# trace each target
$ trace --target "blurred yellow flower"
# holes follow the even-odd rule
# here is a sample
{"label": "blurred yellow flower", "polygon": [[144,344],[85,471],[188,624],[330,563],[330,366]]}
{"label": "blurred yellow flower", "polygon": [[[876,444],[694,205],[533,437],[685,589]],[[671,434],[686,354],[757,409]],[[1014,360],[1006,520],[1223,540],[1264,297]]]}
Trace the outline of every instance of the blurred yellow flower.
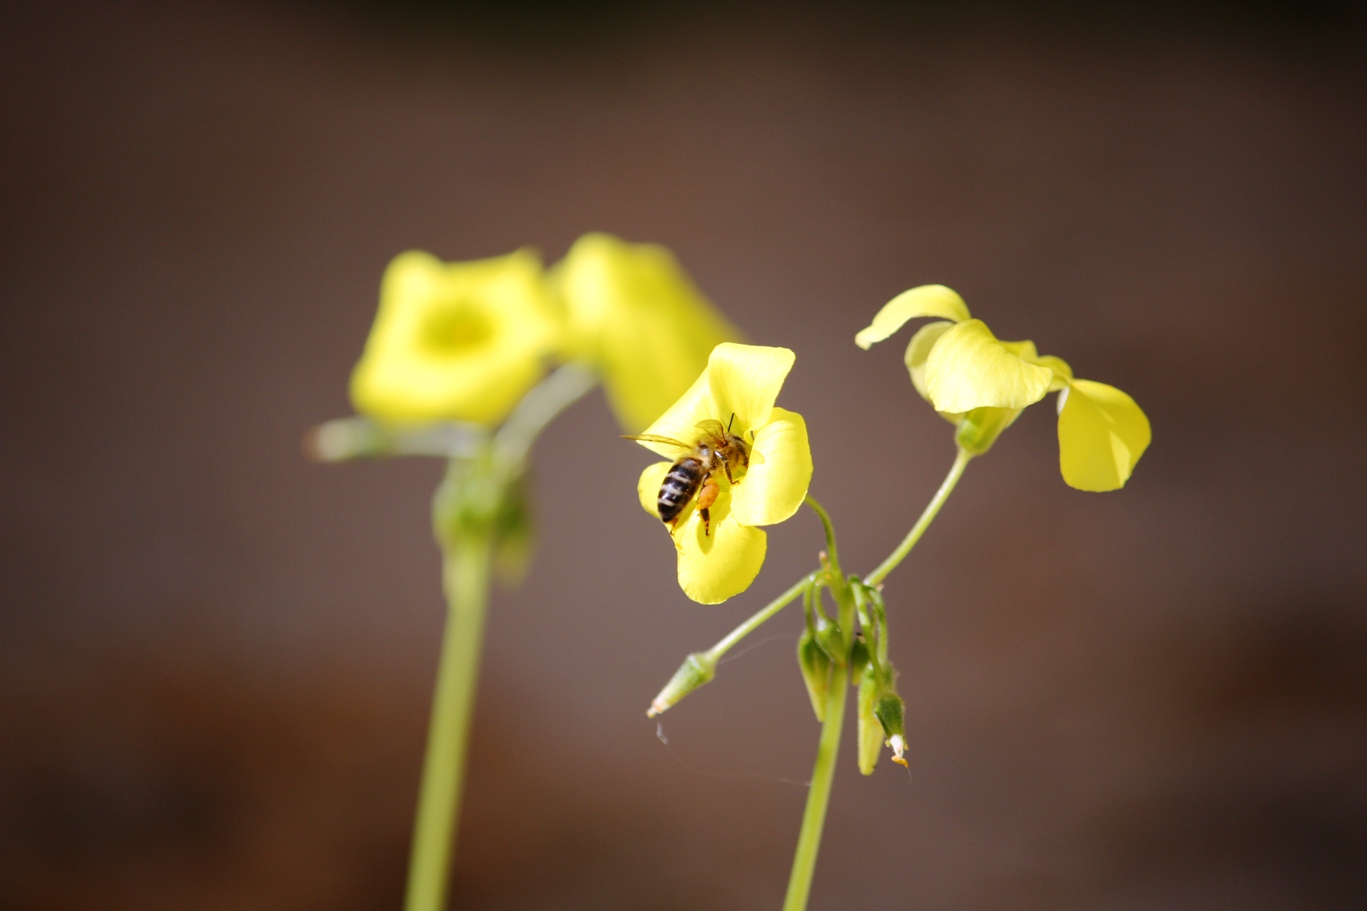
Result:
{"label": "blurred yellow flower", "polygon": [[362,356],[351,377],[351,398],[357,411],[387,422],[401,423],[458,420],[490,425],[500,422],[543,374],[544,360],[558,342],[560,327],[546,288],[540,262],[534,253],[524,250],[496,258],[448,264],[418,250],[401,254],[391,262],[382,280],[379,310]]}
{"label": "blurred yellow flower", "polygon": [[[707,604],[719,603],[745,590],[758,574],[766,554],[767,536],[759,527],[784,521],[796,512],[806,496],[813,469],[806,427],[801,416],[775,406],[777,395],[796,358],[789,349],[724,343],[713,349],[706,368],[682,397],[648,428],[641,445],[670,460],[689,455],[707,431],[698,425],[716,421],[748,445],[749,469],[732,466],[734,486],[720,467],[712,474],[720,489],[709,508],[710,522],[704,523],[695,499],[686,504],[670,531],[677,550],[679,585],[692,600]],[[660,488],[673,463],[665,460],[647,467],[640,476],[637,492],[644,510],[657,517]]]}
{"label": "blurred yellow flower", "polygon": [[856,335],[855,342],[864,349],[891,336],[912,318],[939,317],[914,333],[904,358],[916,390],[943,416],[960,428],[960,444],[981,453],[1027,407],[1051,392],[1060,392],[1058,432],[1061,474],[1068,485],[1085,491],[1106,491],[1122,488],[1152,438],[1148,419],[1131,397],[1109,385],[1075,378],[1069,365],[1057,357],[1039,355],[1032,341],[1006,342],[997,339],[983,322],[972,318],[962,298],[946,286],[928,285],[907,290],[883,307],[870,325]]}
{"label": "blurred yellow flower", "polygon": [[668,249],[654,244],[629,244],[607,234],[583,235],[551,273],[565,309],[567,326],[566,358],[586,361],[601,375],[608,399],[622,427],[633,434],[645,428],[686,391],[706,366],[709,354],[718,343],[739,340],[739,333],[696,289]]}

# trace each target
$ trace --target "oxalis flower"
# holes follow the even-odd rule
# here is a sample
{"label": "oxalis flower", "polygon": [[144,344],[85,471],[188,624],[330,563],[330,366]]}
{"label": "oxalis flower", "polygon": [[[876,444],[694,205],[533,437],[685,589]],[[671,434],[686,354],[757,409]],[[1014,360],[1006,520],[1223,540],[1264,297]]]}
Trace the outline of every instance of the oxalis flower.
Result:
{"label": "oxalis flower", "polygon": [[1060,467],[1065,483],[1084,491],[1107,491],[1122,488],[1152,438],[1148,419],[1130,396],[1107,384],[1075,378],[1069,364],[1056,357],[1039,355],[1032,341],[1008,342],[998,340],[981,320],[973,319],[960,295],[945,286],[929,285],[910,289],[886,304],[854,341],[864,349],[895,334],[911,318],[938,317],[938,321],[924,325],[912,336],[904,359],[917,392],[958,429],[958,443],[974,455],[986,451],[998,435],[1027,407],[1051,392],[1058,392]]}
{"label": "oxalis flower", "polygon": [[[757,576],[766,554],[767,536],[761,528],[791,518],[805,499],[813,469],[806,426],[801,416],[775,406],[776,398],[796,358],[790,349],[724,343],[713,348],[706,369],[683,395],[638,438],[643,446],[668,459],[645,468],[640,477],[637,490],[643,508],[658,519],[662,485],[672,466],[686,458],[700,458],[699,442],[710,446],[710,436],[721,431],[742,441],[746,457],[715,466],[668,526],[678,554],[678,577],[681,588],[693,600],[707,605],[721,602],[745,590]],[[705,523],[699,503],[699,490],[709,482],[716,485],[707,495],[713,496]]]}
{"label": "oxalis flower", "polygon": [[500,422],[543,374],[545,357],[559,344],[560,327],[537,256],[527,250],[485,260],[447,264],[421,251],[402,253],[389,264],[382,281],[378,314],[363,353],[351,379],[351,397],[357,411],[386,422],[405,423],[456,420],[492,425]]}
{"label": "oxalis flower", "polygon": [[566,313],[566,357],[589,363],[602,378],[609,403],[623,428],[633,434],[642,430],[663,413],[700,376],[715,345],[741,338],[737,330],[703,297],[668,250],[655,244],[631,244],[607,234],[591,233],[580,238],[550,274]]}

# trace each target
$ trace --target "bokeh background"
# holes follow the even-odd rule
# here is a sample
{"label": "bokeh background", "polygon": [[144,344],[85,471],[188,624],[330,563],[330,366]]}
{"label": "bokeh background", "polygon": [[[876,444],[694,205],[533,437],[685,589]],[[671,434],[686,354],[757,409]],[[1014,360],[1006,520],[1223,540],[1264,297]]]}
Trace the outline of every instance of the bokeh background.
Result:
{"label": "bokeh background", "polygon": [[[442,612],[427,506],[441,466],[423,460],[320,466],[299,454],[305,428],[348,411],[345,383],[368,329],[384,264],[408,247],[465,260],[534,244],[551,261],[588,229],[665,243],[752,340],[799,353],[780,403],[807,416],[817,465],[813,488],[835,515],[849,567],[869,569],[901,536],[952,461],[951,433],[908,386],[897,343],[861,353],[850,338],[890,296],[917,283],[949,283],[1005,338],[1026,338],[1135,396],[1153,420],[1154,444],[1123,493],[1079,494],[1060,481],[1051,407],[1032,408],[969,474],[921,546],[889,583],[894,654],[908,706],[910,775],[889,763],[861,779],[848,740],[814,888],[813,909],[1347,909],[1367,904],[1367,58],[1361,5],[895,5],[441,4],[61,3],[5,6],[0,42],[0,907],[8,909],[365,909],[398,907]],[[792,659],[799,614],[782,615],[658,728],[642,711],[685,653],[710,644],[812,564],[820,530],[806,514],[772,531],[769,562],[751,592],[717,608],[690,604],[676,588],[669,542],[635,503],[634,481],[648,454],[623,441],[597,393],[570,411],[538,444],[541,550],[526,586],[495,598],[452,904],[462,909],[750,909],[780,904],[818,730]]]}

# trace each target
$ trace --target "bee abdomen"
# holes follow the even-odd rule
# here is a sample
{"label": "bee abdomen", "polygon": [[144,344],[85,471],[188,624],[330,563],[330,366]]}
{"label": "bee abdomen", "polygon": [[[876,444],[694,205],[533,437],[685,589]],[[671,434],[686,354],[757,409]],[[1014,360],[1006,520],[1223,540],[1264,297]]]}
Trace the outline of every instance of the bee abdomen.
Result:
{"label": "bee abdomen", "polygon": [[657,499],[658,513],[662,521],[669,522],[678,516],[697,490],[702,480],[703,470],[700,461],[692,457],[682,459],[674,464],[664,478]]}

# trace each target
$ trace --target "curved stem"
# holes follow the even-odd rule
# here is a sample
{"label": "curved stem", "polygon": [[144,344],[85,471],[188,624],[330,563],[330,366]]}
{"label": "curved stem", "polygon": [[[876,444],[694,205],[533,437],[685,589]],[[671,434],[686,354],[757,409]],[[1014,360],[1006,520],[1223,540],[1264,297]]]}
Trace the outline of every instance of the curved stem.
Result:
{"label": "curved stem", "polygon": [[444,905],[460,807],[469,730],[474,705],[485,619],[492,546],[488,536],[458,541],[444,557],[444,586],[449,608],[437,677],[416,818],[405,905],[406,911],[440,911]]}
{"label": "curved stem", "polygon": [[523,397],[500,428],[495,438],[495,449],[498,456],[505,464],[517,465],[522,462],[539,434],[557,415],[580,398],[597,384],[596,375],[583,366],[571,362],[561,367],[543,380]]}
{"label": "curved stem", "polygon": [[898,566],[919,540],[938,513],[962,475],[972,455],[960,448],[953,465],[940,487],[915,524],[901,543],[878,567],[865,578],[865,582],[870,585],[877,585]]}
{"label": "curved stem", "polygon": [[714,662],[718,660],[730,649],[787,605],[797,598],[812,581],[814,574],[809,574],[748,619],[708,650],[705,655]]}
{"label": "curved stem", "polygon": [[811,508],[821,520],[826,538],[828,559],[830,563],[835,569],[836,576],[840,576],[838,555],[835,535],[832,523],[829,516],[824,507],[809,494],[804,499],[805,504]]}

